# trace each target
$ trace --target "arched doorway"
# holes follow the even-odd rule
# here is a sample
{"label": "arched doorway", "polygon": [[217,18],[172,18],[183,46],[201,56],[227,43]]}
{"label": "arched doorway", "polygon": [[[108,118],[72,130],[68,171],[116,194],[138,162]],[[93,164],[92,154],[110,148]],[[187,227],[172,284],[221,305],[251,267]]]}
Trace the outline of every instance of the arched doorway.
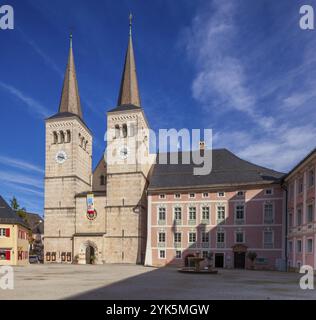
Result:
{"label": "arched doorway", "polygon": [[97,263],[98,259],[98,251],[97,247],[95,243],[89,240],[88,240],[80,244],[80,254],[79,263],[82,264],[93,264]]}
{"label": "arched doorway", "polygon": [[95,260],[95,251],[94,247],[93,247],[89,245],[86,248],[85,256],[86,258],[86,264],[93,264]]}

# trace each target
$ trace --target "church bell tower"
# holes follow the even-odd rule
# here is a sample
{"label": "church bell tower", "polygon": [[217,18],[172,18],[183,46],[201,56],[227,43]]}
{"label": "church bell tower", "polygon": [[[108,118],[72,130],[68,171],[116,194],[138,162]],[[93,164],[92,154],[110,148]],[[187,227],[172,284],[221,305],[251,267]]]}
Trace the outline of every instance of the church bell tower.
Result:
{"label": "church bell tower", "polygon": [[146,243],[147,207],[146,189],[148,184],[148,172],[151,165],[148,161],[149,149],[149,139],[148,135],[149,126],[141,103],[138,85],[132,37],[132,18],[130,15],[130,28],[128,44],[122,76],[117,106],[107,113],[107,148],[106,152],[107,164],[107,202],[106,206],[107,218],[107,234],[106,251],[110,252],[107,263],[143,263],[144,259]]}
{"label": "church bell tower", "polygon": [[46,154],[45,177],[45,206],[44,210],[45,214],[45,263],[56,262],[72,262],[73,258],[73,242],[72,238],[75,233],[75,218],[76,214],[75,199],[75,195],[81,192],[91,190],[91,170],[92,148],[92,135],[89,129],[84,122],[82,112],[77,81],[71,37],[70,40],[70,48],[58,113],[45,120],[46,130]]}

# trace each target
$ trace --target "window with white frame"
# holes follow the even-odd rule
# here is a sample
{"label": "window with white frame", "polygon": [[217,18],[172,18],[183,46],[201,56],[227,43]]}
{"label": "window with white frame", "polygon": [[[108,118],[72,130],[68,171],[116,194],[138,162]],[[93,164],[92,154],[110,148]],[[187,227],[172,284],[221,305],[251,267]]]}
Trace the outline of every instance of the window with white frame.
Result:
{"label": "window with white frame", "polygon": [[175,207],[174,210],[174,219],[177,221],[181,221],[182,217],[182,208],[180,207]]}
{"label": "window with white frame", "polygon": [[159,199],[165,199],[166,197],[166,195],[164,194],[159,194]]}
{"label": "window with white frame", "polygon": [[180,250],[176,250],[176,259],[181,259],[182,257],[182,252]]}
{"label": "window with white frame", "polygon": [[166,235],[165,232],[159,232],[159,236],[158,234],[159,238],[159,243],[165,243],[166,239]]}
{"label": "window with white frame", "polygon": [[195,193],[190,193],[189,196],[189,198],[195,198]]}
{"label": "window with white frame", "polygon": [[208,243],[209,241],[209,232],[203,232],[202,231],[201,236],[202,243]]}
{"label": "window with white frame", "polygon": [[297,210],[297,219],[296,223],[297,221],[297,226],[300,226],[302,223],[302,210],[303,209],[299,208]]}
{"label": "window with white frame", "polygon": [[297,253],[301,253],[302,251],[302,241],[301,240],[297,240],[296,245],[296,249]]}
{"label": "window with white frame", "polygon": [[165,259],[166,257],[166,251],[164,250],[159,250],[159,258],[161,259]]}
{"label": "window with white frame", "polygon": [[307,253],[312,253],[313,251],[313,239],[309,238],[311,239],[307,239],[306,248]]}
{"label": "window with white frame", "polygon": [[264,248],[273,248],[273,231],[264,231]]}
{"label": "window with white frame", "polygon": [[225,192],[218,192],[217,195],[219,197],[225,197]]}
{"label": "window with white frame", "polygon": [[190,206],[189,209],[189,220],[196,220],[196,207],[192,206]]}
{"label": "window with white frame", "polygon": [[225,220],[225,206],[221,205],[218,205],[217,208],[217,218],[218,222],[221,222]]}
{"label": "window with white frame", "polygon": [[181,194],[180,193],[176,193],[174,196],[174,198],[179,199],[181,198]]}
{"label": "window with white frame", "polygon": [[235,242],[238,243],[244,243],[244,232],[242,231],[237,231],[235,234]]}
{"label": "window with white frame", "polygon": [[307,207],[307,222],[309,223],[313,222],[314,218],[313,220],[313,213],[314,207],[313,209],[313,204],[309,204]]}
{"label": "window with white frame", "polygon": [[207,221],[210,219],[210,210],[209,206],[203,206],[202,209],[202,220]]}
{"label": "window with white frame", "polygon": [[209,193],[208,192],[204,192],[203,194],[203,198],[208,198],[209,197]]}
{"label": "window with white frame", "polygon": [[195,243],[196,241],[196,232],[189,232],[189,243]]}
{"label": "window with white frame", "polygon": [[272,195],[273,193],[273,189],[269,188],[270,189],[265,189],[265,195]]}
{"label": "window with white frame", "polygon": [[314,186],[315,174],[314,169],[312,169],[309,171],[308,178],[308,183],[309,187],[310,187]]}
{"label": "window with white frame", "polygon": [[235,208],[235,218],[237,222],[239,222],[244,221],[245,217],[244,210],[245,212],[245,206],[242,204],[237,204]]}
{"label": "window with white frame", "polygon": [[166,208],[164,207],[159,207],[158,210],[158,220],[161,221],[165,221],[166,219]]}
{"label": "window with white frame", "polygon": [[225,243],[225,233],[222,231],[218,231],[217,234],[217,243]]}
{"label": "window with white frame", "polygon": [[6,235],[6,229],[4,228],[0,228],[0,237],[5,237]]}
{"label": "window with white frame", "polygon": [[181,232],[175,232],[174,235],[174,242],[177,243],[181,243]]}
{"label": "window with white frame", "polygon": [[264,223],[266,224],[270,224],[274,222],[273,204],[274,203],[265,203],[264,206]]}

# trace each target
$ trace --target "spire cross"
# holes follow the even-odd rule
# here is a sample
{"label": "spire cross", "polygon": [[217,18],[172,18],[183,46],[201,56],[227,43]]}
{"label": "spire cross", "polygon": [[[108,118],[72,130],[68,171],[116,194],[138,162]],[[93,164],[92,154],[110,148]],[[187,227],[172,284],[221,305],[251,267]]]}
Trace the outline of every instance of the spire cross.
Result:
{"label": "spire cross", "polygon": [[72,48],[72,40],[73,36],[71,32],[70,34],[70,48]]}
{"label": "spire cross", "polygon": [[129,31],[131,37],[132,31],[132,22],[133,16],[131,12],[129,15]]}

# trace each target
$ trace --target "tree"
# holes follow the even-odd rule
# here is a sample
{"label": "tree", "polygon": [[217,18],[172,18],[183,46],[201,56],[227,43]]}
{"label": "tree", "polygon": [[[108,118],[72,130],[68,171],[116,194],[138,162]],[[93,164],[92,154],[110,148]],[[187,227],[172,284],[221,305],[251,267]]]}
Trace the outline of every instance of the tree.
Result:
{"label": "tree", "polygon": [[251,269],[254,269],[254,262],[257,257],[257,253],[253,251],[249,251],[247,255],[248,259],[251,261],[252,265],[251,264]]}
{"label": "tree", "polygon": [[25,221],[26,221],[26,209],[23,207],[21,208],[15,196],[13,196],[13,197],[10,201],[11,208],[15,211],[16,211],[19,216]]}

